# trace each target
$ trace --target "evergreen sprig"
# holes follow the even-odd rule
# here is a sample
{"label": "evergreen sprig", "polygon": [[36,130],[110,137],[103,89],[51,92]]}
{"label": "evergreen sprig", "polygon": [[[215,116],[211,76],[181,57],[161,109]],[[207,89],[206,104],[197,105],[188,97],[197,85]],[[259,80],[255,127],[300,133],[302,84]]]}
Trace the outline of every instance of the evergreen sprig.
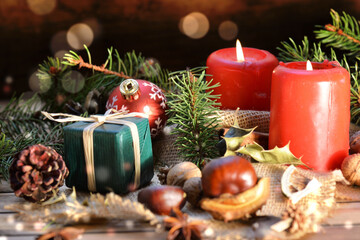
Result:
{"label": "evergreen sprig", "polygon": [[162,89],[168,91],[174,87],[168,79],[169,71],[161,68],[160,64],[153,59],[143,57],[141,53],[136,55],[135,51],[125,53],[125,54],[122,58],[118,51],[112,47],[107,50],[108,56],[104,64],[97,66],[92,64],[91,54],[88,48],[84,46],[87,52],[88,58],[88,62],[85,62],[78,54],[71,50],[70,53],[65,54],[64,60],[62,63],[66,65],[83,67],[91,69],[97,71],[98,73],[94,75],[96,78],[100,78],[105,75],[110,75],[119,77],[121,81],[113,81],[112,87],[114,87],[120,83],[123,79],[127,78],[142,79],[147,80],[156,84]]}
{"label": "evergreen sprig", "polygon": [[4,133],[0,133],[0,157],[1,155],[0,162],[0,173],[2,177],[3,175],[5,179],[8,179],[8,169],[11,163],[12,159],[11,160],[13,152],[16,150],[14,147],[13,141],[7,139]]}
{"label": "evergreen sprig", "polygon": [[172,133],[179,135],[175,143],[185,160],[191,161],[200,166],[205,159],[212,158],[219,155],[215,146],[218,140],[215,128],[217,127],[218,121],[216,118],[207,118],[217,110],[220,104],[214,101],[220,97],[213,94],[213,89],[219,86],[219,84],[212,84],[212,81],[205,81],[205,68],[196,68],[194,69],[175,72],[170,74],[170,78],[177,87],[178,90],[167,94],[169,100],[168,104],[170,108],[169,111],[170,117],[168,121],[169,124],[176,124],[177,126]]}
{"label": "evergreen sprig", "polygon": [[286,62],[297,61],[305,61],[309,60],[311,61],[320,62],[327,58],[326,54],[322,51],[321,44],[322,43],[315,43],[311,46],[307,37],[306,35],[303,40],[301,45],[296,44],[295,41],[291,38],[289,38],[289,42],[283,41],[281,42],[282,48],[277,46],[277,50],[279,50],[279,54],[278,56],[279,60]]}
{"label": "evergreen sprig", "polygon": [[332,47],[343,51],[347,51],[347,55],[351,56],[358,55],[360,50],[360,39],[359,24],[355,17],[351,16],[344,12],[342,16],[339,15],[339,13],[332,9],[331,10],[332,24],[328,24],[324,26],[317,26],[321,29],[315,31],[316,37],[318,39],[324,44],[329,47]]}
{"label": "evergreen sprig", "polygon": [[[94,90],[98,90],[106,101],[106,98],[112,90],[122,82],[126,78],[142,79],[147,80],[156,84],[165,91],[169,91],[174,88],[173,84],[168,80],[169,71],[161,68],[159,64],[151,58],[144,58],[141,53],[138,54],[134,51],[125,53],[124,56],[120,56],[119,52],[112,47],[107,49],[108,55],[105,63],[99,66],[93,64],[93,62],[90,51],[86,46],[84,46],[87,53],[87,62],[77,53],[73,51],[66,53],[62,62],[57,58],[49,58],[39,65],[38,73],[37,75],[40,81],[40,90],[39,95],[41,99],[45,104],[44,109],[53,112],[64,112],[64,106],[71,101],[84,105],[87,95]],[[82,71],[84,78],[84,82],[83,87],[78,89],[74,92],[70,92],[63,86],[68,86],[72,84],[77,87],[74,79],[70,76],[76,66],[80,68],[87,68],[93,71]]]}
{"label": "evergreen sprig", "polygon": [[34,114],[37,110],[42,108],[42,107],[36,94],[28,100],[24,101],[22,97],[17,98],[13,97],[4,109],[0,113],[0,129],[5,135],[11,139],[15,139],[22,135],[23,135],[32,131],[36,128],[40,131],[46,131],[42,129],[44,129],[48,125]]}
{"label": "evergreen sprig", "polygon": [[8,168],[10,165],[15,154],[30,145],[36,144],[40,143],[52,147],[62,155],[63,149],[63,142],[62,129],[60,125],[50,121],[41,119],[38,110],[44,106],[39,105],[39,99],[36,95],[25,102],[21,97],[17,98],[13,97],[8,104],[0,113],[0,172],[6,180],[8,177]]}
{"label": "evergreen sprig", "polygon": [[[63,86],[63,82],[70,78],[70,73],[71,69],[61,63],[60,58],[55,58],[49,57],[41,63],[43,64],[39,64],[38,72],[36,75],[39,80],[39,90],[38,95],[42,100],[45,105],[43,108],[45,109],[49,109],[54,112],[60,111],[63,107],[67,100],[68,92],[66,92]],[[65,99],[60,100],[59,96],[60,97]]]}

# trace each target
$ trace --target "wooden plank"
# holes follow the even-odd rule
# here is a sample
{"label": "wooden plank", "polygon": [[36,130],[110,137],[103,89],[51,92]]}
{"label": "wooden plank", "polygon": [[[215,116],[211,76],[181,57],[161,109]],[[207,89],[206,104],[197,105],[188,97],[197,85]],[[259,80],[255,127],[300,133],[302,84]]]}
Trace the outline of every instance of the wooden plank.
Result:
{"label": "wooden plank", "polygon": [[6,181],[3,179],[1,179],[0,188],[0,193],[9,193],[13,192],[8,181]]}
{"label": "wooden plank", "polygon": [[334,212],[332,216],[327,219],[326,219],[325,223],[331,225],[344,225],[349,224],[353,225],[356,224],[360,224],[360,202],[349,202],[347,203],[338,203],[338,207]]}
{"label": "wooden plank", "polygon": [[17,203],[23,203],[27,202],[23,199],[15,196],[14,193],[0,193],[0,213],[6,213],[13,212],[5,209],[4,210],[4,206],[7,205]]}
{"label": "wooden plank", "polygon": [[360,225],[350,227],[348,226],[332,226],[324,227],[321,232],[314,234],[310,234],[301,239],[305,240],[325,240],[323,239],[330,240],[336,240],[341,239],[352,240],[359,239],[360,233]]}
{"label": "wooden plank", "polygon": [[[94,222],[87,224],[73,226],[79,229],[84,229],[85,232],[84,235],[95,235],[93,234],[113,235],[127,233],[127,234],[134,233],[155,233],[156,229],[155,226],[150,225],[148,222],[144,222],[125,220],[116,221],[118,220],[109,221],[99,220],[98,222]],[[46,226],[45,223],[35,222],[18,222],[15,218],[15,214],[8,213],[10,214],[0,214],[0,236],[15,237],[38,236],[45,233],[49,228],[57,226]]]}
{"label": "wooden plank", "polygon": [[[167,232],[158,233],[156,232],[150,232],[128,233],[113,233],[109,232],[104,234],[99,233],[93,234],[89,234],[85,233],[77,239],[88,240],[95,240],[104,239],[109,240],[107,239],[126,240],[152,239],[161,240],[165,240],[167,235]],[[34,240],[35,236],[35,235],[30,236],[28,235],[19,235],[15,236],[6,236],[7,240]],[[1,235],[0,234],[0,238],[1,240]]]}

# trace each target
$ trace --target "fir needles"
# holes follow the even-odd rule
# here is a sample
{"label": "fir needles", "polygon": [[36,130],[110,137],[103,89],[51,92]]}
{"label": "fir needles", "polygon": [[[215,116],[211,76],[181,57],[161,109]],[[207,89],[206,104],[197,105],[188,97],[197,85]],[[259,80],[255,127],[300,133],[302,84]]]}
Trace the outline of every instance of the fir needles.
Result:
{"label": "fir needles", "polygon": [[181,149],[181,153],[185,160],[191,161],[198,165],[202,164],[205,159],[216,157],[218,154],[215,146],[218,140],[216,132],[216,128],[218,124],[216,118],[207,118],[217,110],[220,104],[215,101],[221,96],[212,94],[214,88],[218,87],[219,84],[212,84],[212,81],[205,81],[205,68],[202,67],[193,69],[171,73],[170,78],[179,91],[169,93],[167,97],[169,100],[168,104],[170,108],[168,112],[170,116],[168,123],[177,125],[173,132],[179,136],[175,143],[177,147]]}

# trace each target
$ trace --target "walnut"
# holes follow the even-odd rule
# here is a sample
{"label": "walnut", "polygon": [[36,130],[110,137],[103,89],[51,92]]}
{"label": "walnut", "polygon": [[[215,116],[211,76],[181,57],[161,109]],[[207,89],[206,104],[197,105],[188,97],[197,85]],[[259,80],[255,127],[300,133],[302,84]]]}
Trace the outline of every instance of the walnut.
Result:
{"label": "walnut", "polygon": [[167,175],[167,179],[166,181],[167,185],[172,185],[176,186],[183,187],[185,181],[193,177],[201,177],[201,171],[194,163],[190,162],[182,162],[173,166],[169,171]]}
{"label": "walnut", "polygon": [[352,184],[360,186],[360,153],[356,153],[358,154],[354,154],[350,155],[343,160],[341,167],[342,172],[345,178]]}
{"label": "walnut", "polygon": [[194,207],[198,207],[200,206],[200,202],[202,195],[202,190],[201,177],[194,177],[185,181],[184,186],[183,184],[183,189],[185,192],[187,196],[187,201]]}

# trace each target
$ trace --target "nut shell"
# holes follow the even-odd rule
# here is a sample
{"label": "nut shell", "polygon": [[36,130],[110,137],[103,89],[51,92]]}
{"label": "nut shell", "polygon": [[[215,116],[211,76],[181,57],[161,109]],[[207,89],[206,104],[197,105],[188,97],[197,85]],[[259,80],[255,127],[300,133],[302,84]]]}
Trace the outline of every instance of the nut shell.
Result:
{"label": "nut shell", "polygon": [[203,198],[201,201],[201,208],[205,210],[211,214],[215,219],[222,220],[226,222],[238,219],[247,218],[254,213],[263,206],[266,202],[270,195],[270,178],[261,178],[257,184],[253,187],[245,191],[245,192],[234,195],[227,194],[223,194],[217,198]]}
{"label": "nut shell", "polygon": [[185,205],[186,201],[186,195],[184,191],[180,187],[174,186],[167,186],[162,185],[158,186],[151,186],[143,189],[139,192],[138,197],[138,201],[143,204],[155,214],[164,215],[170,215],[172,208],[176,207],[180,209]]}
{"label": "nut shell", "polygon": [[196,177],[201,177],[201,171],[194,163],[186,161],[187,162],[182,162],[175,165],[170,169],[167,175],[167,179],[166,181],[167,185],[171,185],[176,186],[183,187],[185,181],[191,178]]}
{"label": "nut shell", "polygon": [[202,189],[201,178],[199,177],[194,177],[185,181],[183,188],[187,196],[187,201],[194,207],[198,207],[200,206],[200,202],[202,195]]}
{"label": "nut shell", "polygon": [[350,140],[350,153],[354,154],[355,153],[360,153],[360,131],[355,132],[351,137]]}
{"label": "nut shell", "polygon": [[213,160],[206,164],[202,172],[202,182],[203,192],[206,197],[217,197],[225,193],[233,194],[237,194],[245,191],[251,188],[255,185],[257,181],[257,177],[254,169],[252,165],[249,161],[242,157],[238,156],[229,156],[225,157],[219,158]]}
{"label": "nut shell", "polygon": [[350,155],[343,160],[341,167],[342,172],[345,178],[352,184],[360,186],[360,153],[356,153],[358,154],[354,154]]}

